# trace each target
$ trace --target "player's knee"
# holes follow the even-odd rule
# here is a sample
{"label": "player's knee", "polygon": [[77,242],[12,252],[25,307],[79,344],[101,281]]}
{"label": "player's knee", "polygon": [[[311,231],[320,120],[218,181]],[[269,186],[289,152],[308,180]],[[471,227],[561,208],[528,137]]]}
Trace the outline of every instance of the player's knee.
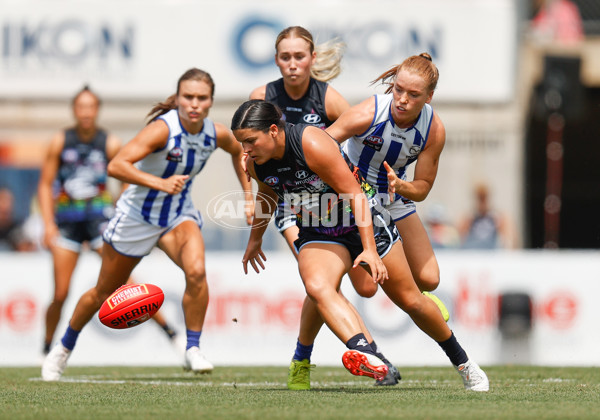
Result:
{"label": "player's knee", "polygon": [[305,281],[305,289],[308,296],[315,301],[319,301],[323,299],[326,293],[330,291],[328,287],[326,286],[324,281],[320,281],[317,279],[312,279]]}
{"label": "player's knee", "polygon": [[187,266],[185,274],[188,286],[203,287],[206,281],[206,273],[204,264],[201,262],[197,262],[188,267]]}
{"label": "player's knee", "polygon": [[415,279],[417,285],[421,291],[433,291],[438,287],[440,282],[440,278],[439,269],[431,270],[427,270],[420,273]]}
{"label": "player's knee", "polygon": [[376,293],[378,289],[378,287],[377,283],[373,282],[363,282],[363,283],[359,285],[355,285],[355,290],[359,296],[367,298],[369,298],[373,297]]}

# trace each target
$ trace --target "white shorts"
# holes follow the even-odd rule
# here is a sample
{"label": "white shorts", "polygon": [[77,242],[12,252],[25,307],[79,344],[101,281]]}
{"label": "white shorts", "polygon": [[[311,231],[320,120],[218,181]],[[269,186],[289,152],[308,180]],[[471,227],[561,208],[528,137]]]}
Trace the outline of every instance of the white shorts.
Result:
{"label": "white shorts", "polygon": [[155,226],[125,213],[117,207],[115,216],[111,219],[103,234],[104,241],[110,245],[121,254],[132,257],[142,257],[148,255],[162,236],[170,231],[180,224],[185,221],[192,220],[201,228],[202,226],[202,218],[200,212],[192,207],[189,211],[183,213],[172,222],[169,226],[165,227]]}
{"label": "white shorts", "polygon": [[403,219],[408,216],[416,212],[416,206],[413,201],[401,198],[396,198],[396,200],[390,204],[384,206],[386,210],[388,210],[394,222]]}

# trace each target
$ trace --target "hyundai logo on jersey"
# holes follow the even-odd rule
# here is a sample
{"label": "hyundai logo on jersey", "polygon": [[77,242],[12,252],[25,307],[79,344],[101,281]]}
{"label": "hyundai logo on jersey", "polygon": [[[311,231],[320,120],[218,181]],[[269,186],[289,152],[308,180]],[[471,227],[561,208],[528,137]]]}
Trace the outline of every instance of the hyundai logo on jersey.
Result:
{"label": "hyundai logo on jersey", "polygon": [[303,116],[303,120],[308,124],[317,124],[321,122],[321,118],[320,115],[316,114],[307,114]]}
{"label": "hyundai logo on jersey", "polygon": [[300,179],[304,179],[307,178],[308,174],[308,172],[304,170],[300,170],[295,173],[296,178]]}

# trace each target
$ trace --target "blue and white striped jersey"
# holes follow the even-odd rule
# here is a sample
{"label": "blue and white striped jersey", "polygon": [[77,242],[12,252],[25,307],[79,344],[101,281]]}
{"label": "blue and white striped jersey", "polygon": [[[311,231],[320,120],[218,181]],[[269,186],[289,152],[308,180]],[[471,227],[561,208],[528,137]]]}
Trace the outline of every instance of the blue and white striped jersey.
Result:
{"label": "blue and white striped jersey", "polygon": [[136,167],[142,171],[161,177],[165,179],[173,175],[189,175],[190,177],[182,191],[174,196],[161,191],[138,185],[131,184],[123,193],[117,203],[117,207],[126,214],[156,226],[167,227],[186,208],[193,207],[190,194],[193,179],[203,168],[209,157],[216,148],[216,130],[213,122],[207,118],[204,121],[203,130],[197,134],[189,134],[180,123],[177,108],[159,117],[166,122],[169,128],[169,138],[165,147],[150,154],[140,161],[136,163]]}
{"label": "blue and white striped jersey", "polygon": [[[406,180],[406,168],[415,161],[426,145],[433,116],[433,109],[429,104],[425,104],[415,124],[408,128],[401,128],[397,127],[391,114],[391,109],[393,98],[393,94],[375,95],[376,108],[372,123],[364,133],[350,138],[343,144],[343,150],[353,164],[359,168],[362,174],[370,185],[375,188],[384,205],[389,205],[387,173],[383,164],[384,160],[393,168],[399,178]],[[400,199],[399,194],[395,199]]]}

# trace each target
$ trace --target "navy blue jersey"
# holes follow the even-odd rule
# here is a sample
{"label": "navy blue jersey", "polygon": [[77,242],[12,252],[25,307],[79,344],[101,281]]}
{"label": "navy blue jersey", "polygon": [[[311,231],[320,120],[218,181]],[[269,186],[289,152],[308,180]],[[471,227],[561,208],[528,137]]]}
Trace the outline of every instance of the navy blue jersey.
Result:
{"label": "navy blue jersey", "polygon": [[[307,124],[286,124],[285,129],[286,146],[284,157],[280,160],[272,159],[261,165],[255,164],[254,166],[258,180],[271,187],[281,200],[290,204],[290,210],[297,214],[297,225],[301,230],[307,229],[333,236],[341,235],[356,229],[348,201],[339,196],[337,192],[308,167],[303,151],[302,142],[302,136]],[[358,170],[346,159],[348,166],[367,195],[373,190],[360,176]]]}
{"label": "navy blue jersey", "polygon": [[91,141],[83,141],[79,138],[75,129],[71,128],[64,131],[64,144],[60,155],[58,171],[54,184],[55,196],[55,217],[57,222],[75,222],[88,221],[108,218],[113,207],[112,198],[106,188],[107,175],[106,170],[108,162],[106,151],[107,132],[98,129]]}
{"label": "navy blue jersey", "polygon": [[327,89],[329,85],[325,82],[310,78],[309,87],[307,91],[303,97],[297,100],[290,98],[285,90],[283,77],[266,85],[265,100],[278,106],[283,113],[285,122],[296,124],[302,123],[316,126],[323,129],[334,123],[328,119],[325,107],[325,97]]}

